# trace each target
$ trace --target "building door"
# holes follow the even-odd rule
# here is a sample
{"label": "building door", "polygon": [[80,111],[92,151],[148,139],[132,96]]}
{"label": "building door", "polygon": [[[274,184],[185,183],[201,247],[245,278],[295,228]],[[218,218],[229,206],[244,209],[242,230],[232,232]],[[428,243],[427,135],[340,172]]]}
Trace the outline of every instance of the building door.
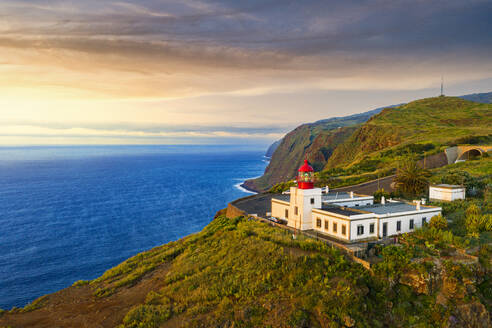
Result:
{"label": "building door", "polygon": [[387,222],[386,222],[384,223],[383,224],[383,230],[382,234],[383,238],[387,236]]}

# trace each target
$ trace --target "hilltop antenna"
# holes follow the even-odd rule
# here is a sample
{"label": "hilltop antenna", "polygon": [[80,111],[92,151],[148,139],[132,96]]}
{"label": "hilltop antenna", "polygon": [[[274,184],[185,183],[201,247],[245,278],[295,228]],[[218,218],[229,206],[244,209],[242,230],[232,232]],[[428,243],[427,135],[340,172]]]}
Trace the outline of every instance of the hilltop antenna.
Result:
{"label": "hilltop antenna", "polygon": [[443,76],[441,76],[441,90],[440,95],[441,97],[444,96],[443,89]]}

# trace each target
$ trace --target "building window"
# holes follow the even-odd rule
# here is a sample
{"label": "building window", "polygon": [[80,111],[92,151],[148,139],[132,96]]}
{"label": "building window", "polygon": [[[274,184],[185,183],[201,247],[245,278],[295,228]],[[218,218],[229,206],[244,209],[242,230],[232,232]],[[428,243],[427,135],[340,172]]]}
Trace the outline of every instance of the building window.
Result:
{"label": "building window", "polygon": [[363,235],[364,233],[364,226],[362,225],[358,225],[357,228],[357,235]]}
{"label": "building window", "polygon": [[336,233],[337,231],[337,223],[334,222],[333,225],[333,232]]}
{"label": "building window", "polygon": [[342,235],[346,235],[346,225],[342,225]]}
{"label": "building window", "polygon": [[375,230],[374,227],[375,229],[375,225],[373,222],[372,224],[371,222],[369,231],[372,235],[373,234]]}
{"label": "building window", "polygon": [[414,221],[412,218],[409,222],[409,228],[410,230],[414,229]]}
{"label": "building window", "polygon": [[321,228],[322,222],[321,224],[321,220],[322,219],[318,218],[316,220],[316,226],[319,228]]}
{"label": "building window", "polygon": [[424,216],[422,219],[422,225],[423,227],[426,223],[426,219]]}
{"label": "building window", "polygon": [[288,218],[288,209],[285,209],[285,218]]}
{"label": "building window", "polygon": [[324,222],[324,228],[325,230],[329,230],[329,222],[330,221],[326,220]]}
{"label": "building window", "polygon": [[397,221],[396,229],[397,231],[401,231],[401,221]]}
{"label": "building window", "polygon": [[295,206],[294,211],[295,215],[298,215],[298,208],[299,207]]}
{"label": "building window", "polygon": [[311,204],[314,204],[315,203],[315,199],[313,198],[311,198],[310,201]]}

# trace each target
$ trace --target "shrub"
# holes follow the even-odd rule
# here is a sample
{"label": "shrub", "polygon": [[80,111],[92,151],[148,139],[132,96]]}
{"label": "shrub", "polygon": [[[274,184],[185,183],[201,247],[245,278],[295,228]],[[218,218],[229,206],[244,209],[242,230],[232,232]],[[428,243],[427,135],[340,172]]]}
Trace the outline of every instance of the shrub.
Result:
{"label": "shrub", "polygon": [[74,282],[72,286],[74,287],[78,287],[82,286],[87,285],[91,282],[87,280],[77,280],[79,281]]}
{"label": "shrub", "polygon": [[491,268],[491,264],[490,264],[492,248],[490,245],[482,245],[479,250],[478,254],[479,262],[484,268],[489,269]]}
{"label": "shrub", "polygon": [[290,187],[295,186],[295,181],[289,181],[285,182],[282,182],[275,185],[268,191],[271,193],[281,193],[290,189]]}
{"label": "shrub", "polygon": [[481,232],[488,231],[492,231],[492,215],[488,214],[482,215],[480,208],[475,204],[471,204],[466,211],[466,220],[465,218],[466,229],[469,234],[473,236],[477,236]]}
{"label": "shrub", "polygon": [[387,199],[391,197],[391,194],[387,192],[383,189],[379,189],[373,194],[375,203],[376,202],[379,203],[381,202],[382,195],[383,196]]}
{"label": "shrub", "polygon": [[410,263],[411,255],[407,250],[402,247],[394,246],[388,246],[383,249],[382,253],[383,257],[383,261],[375,265],[375,273],[396,282],[399,280],[400,276],[405,270],[406,266]]}
{"label": "shrub", "polygon": [[439,215],[433,216],[430,221],[429,223],[429,227],[432,228],[440,229],[441,230],[447,228],[448,224],[447,220],[440,214]]}
{"label": "shrub", "polygon": [[171,313],[170,308],[162,305],[141,305],[134,308],[127,313],[123,320],[123,324],[119,328],[155,328],[160,327],[161,323],[167,320],[171,317]]}

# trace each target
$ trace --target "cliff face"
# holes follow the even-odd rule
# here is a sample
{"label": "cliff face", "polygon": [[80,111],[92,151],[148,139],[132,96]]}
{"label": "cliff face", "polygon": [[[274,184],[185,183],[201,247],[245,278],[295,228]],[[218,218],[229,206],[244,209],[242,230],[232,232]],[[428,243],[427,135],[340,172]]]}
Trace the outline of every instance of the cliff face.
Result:
{"label": "cliff face", "polygon": [[244,184],[247,188],[259,191],[263,191],[267,190],[273,185],[277,183],[293,179],[296,175],[297,169],[306,157],[316,170],[322,169],[336,147],[353,133],[355,126],[339,128],[318,132],[313,132],[313,126],[307,124],[299,127],[287,134],[282,140],[274,154],[262,177],[251,180],[247,180]]}
{"label": "cliff face", "polygon": [[268,190],[274,184],[295,178],[297,168],[302,164],[304,158],[307,158],[316,170],[321,170],[324,166],[336,147],[351,135],[359,124],[366,121],[373,115],[380,112],[383,108],[379,108],[374,110],[359,114],[348,116],[323,120],[308,124],[303,124],[287,134],[279,143],[263,176],[259,178],[246,181],[243,185],[251,190],[262,191]]}
{"label": "cliff face", "polygon": [[276,150],[280,144],[282,140],[283,139],[279,140],[278,140],[271,144],[267,150],[267,153],[266,151],[265,156],[271,158]]}
{"label": "cliff face", "polygon": [[[467,95],[459,97],[441,97],[425,99],[407,104],[394,105],[351,116],[328,119],[300,126],[290,132],[281,140],[274,143],[267,152],[267,156],[271,157],[271,161],[262,177],[244,182],[245,187],[258,191],[268,190],[272,185],[295,178],[296,169],[306,156],[318,171],[338,167],[346,167],[361,160],[365,156],[377,153],[382,150],[413,142],[421,143],[427,141],[432,142],[452,139],[456,132],[460,135],[474,135],[487,132],[475,130],[471,125],[484,127],[484,123],[490,123],[490,121],[480,122],[474,119],[477,112],[481,118],[480,110],[475,112],[470,110],[473,106],[469,101],[480,103],[492,103],[492,92]],[[352,127],[352,135],[349,130],[342,127]],[[458,114],[460,110],[464,110],[463,116]],[[449,132],[456,127],[464,128]]]}

